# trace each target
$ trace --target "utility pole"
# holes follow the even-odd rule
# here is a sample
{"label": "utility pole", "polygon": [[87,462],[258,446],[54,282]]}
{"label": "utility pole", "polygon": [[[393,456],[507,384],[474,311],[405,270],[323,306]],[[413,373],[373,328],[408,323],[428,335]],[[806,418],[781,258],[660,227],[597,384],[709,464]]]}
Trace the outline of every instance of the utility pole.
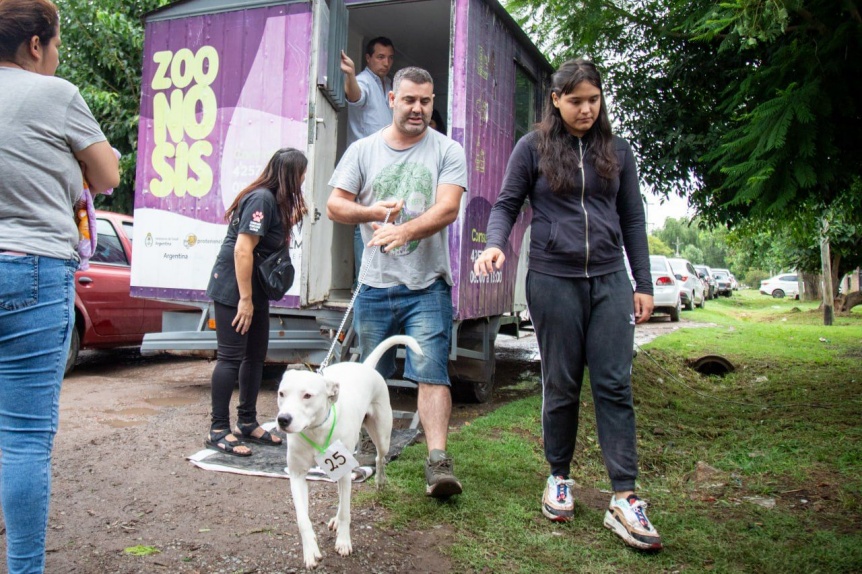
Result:
{"label": "utility pole", "polygon": [[676,257],[679,257],[680,255],[679,246],[680,248],[680,239],[678,236],[676,239]]}
{"label": "utility pole", "polygon": [[644,206],[645,227],[647,235],[649,235],[650,228],[649,217],[649,203],[646,195],[642,194],[641,195]]}

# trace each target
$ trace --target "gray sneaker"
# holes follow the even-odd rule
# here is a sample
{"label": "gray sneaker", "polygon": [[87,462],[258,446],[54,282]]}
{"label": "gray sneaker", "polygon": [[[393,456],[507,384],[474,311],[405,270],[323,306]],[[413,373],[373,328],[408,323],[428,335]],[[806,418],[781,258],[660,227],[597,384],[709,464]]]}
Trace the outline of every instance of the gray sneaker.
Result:
{"label": "gray sneaker", "polygon": [[430,453],[425,465],[426,489],[426,495],[436,498],[446,498],[462,493],[462,485],[454,475],[452,458],[447,455],[445,451],[434,449]]}

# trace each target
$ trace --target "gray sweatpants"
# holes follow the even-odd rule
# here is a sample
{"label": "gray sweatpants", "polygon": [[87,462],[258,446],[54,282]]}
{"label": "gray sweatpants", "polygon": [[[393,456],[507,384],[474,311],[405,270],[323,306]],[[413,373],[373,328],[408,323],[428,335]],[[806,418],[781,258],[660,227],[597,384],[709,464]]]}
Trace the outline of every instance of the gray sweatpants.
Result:
{"label": "gray sweatpants", "polygon": [[631,373],[634,332],[633,289],[625,271],[589,278],[565,278],[529,271],[526,282],[526,294],[530,316],[536,332],[542,365],[543,398],[542,421],[545,454],[552,474],[568,477],[575,448],[579,413],[579,400],[585,366],[589,364],[589,378],[595,406],[599,442],[613,491],[634,490],[637,473],[636,432],[631,385]]}

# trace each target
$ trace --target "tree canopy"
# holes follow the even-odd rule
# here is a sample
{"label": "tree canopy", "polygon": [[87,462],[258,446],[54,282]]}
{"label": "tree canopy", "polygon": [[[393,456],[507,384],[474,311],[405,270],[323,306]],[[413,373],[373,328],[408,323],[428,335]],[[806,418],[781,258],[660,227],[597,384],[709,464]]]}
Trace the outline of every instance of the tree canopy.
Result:
{"label": "tree canopy", "polygon": [[862,37],[862,18],[853,0],[731,0],[720,3],[703,0],[511,0],[509,5],[536,38],[549,38],[546,47],[557,62],[581,54],[592,58],[604,69],[616,119],[637,147],[644,179],[663,193],[687,194],[704,222],[734,225],[749,216],[771,217],[816,199],[826,208],[862,173]]}
{"label": "tree canopy", "polygon": [[611,98],[613,116],[639,154],[642,178],[661,194],[687,195],[703,225],[734,228],[739,236],[764,229],[780,237],[785,264],[813,270],[825,218],[834,261],[843,269],[859,258],[862,212],[854,202],[862,175],[862,19],[856,0],[555,0],[510,0],[508,6],[535,38],[546,38],[545,48],[557,62],[576,56],[590,57],[604,70],[606,89]]}
{"label": "tree canopy", "polygon": [[121,183],[112,196],[96,196],[96,206],[116,211],[132,213],[137,143],[144,30],[141,17],[148,12],[166,4],[169,0],[101,0],[90,2],[58,0],[63,43],[61,62],[57,75],[70,81],[78,87],[111,144],[121,152]]}

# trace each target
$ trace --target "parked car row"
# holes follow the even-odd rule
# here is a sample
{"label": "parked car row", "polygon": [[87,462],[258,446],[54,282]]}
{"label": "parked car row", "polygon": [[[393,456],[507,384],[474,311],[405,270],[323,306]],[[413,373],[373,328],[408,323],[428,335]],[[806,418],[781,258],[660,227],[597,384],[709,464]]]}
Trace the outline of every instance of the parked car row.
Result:
{"label": "parked car row", "polygon": [[708,285],[704,283],[693,265],[685,259],[677,258],[669,258],[659,255],[651,255],[650,260],[651,272],[654,291],[654,313],[668,314],[672,322],[680,321],[681,309],[691,310],[696,306],[704,309],[709,290]]}
{"label": "parked car row", "polygon": [[697,272],[698,276],[704,284],[706,295],[706,299],[710,300],[716,298],[716,282],[713,276],[713,272],[711,268],[705,265],[695,265],[694,267]]}
{"label": "parked car row", "polygon": [[704,285],[698,275],[693,265],[685,259],[675,258],[670,258],[668,261],[676,279],[680,284],[680,295],[682,304],[686,310],[692,310],[695,306],[703,308],[706,302]]}

